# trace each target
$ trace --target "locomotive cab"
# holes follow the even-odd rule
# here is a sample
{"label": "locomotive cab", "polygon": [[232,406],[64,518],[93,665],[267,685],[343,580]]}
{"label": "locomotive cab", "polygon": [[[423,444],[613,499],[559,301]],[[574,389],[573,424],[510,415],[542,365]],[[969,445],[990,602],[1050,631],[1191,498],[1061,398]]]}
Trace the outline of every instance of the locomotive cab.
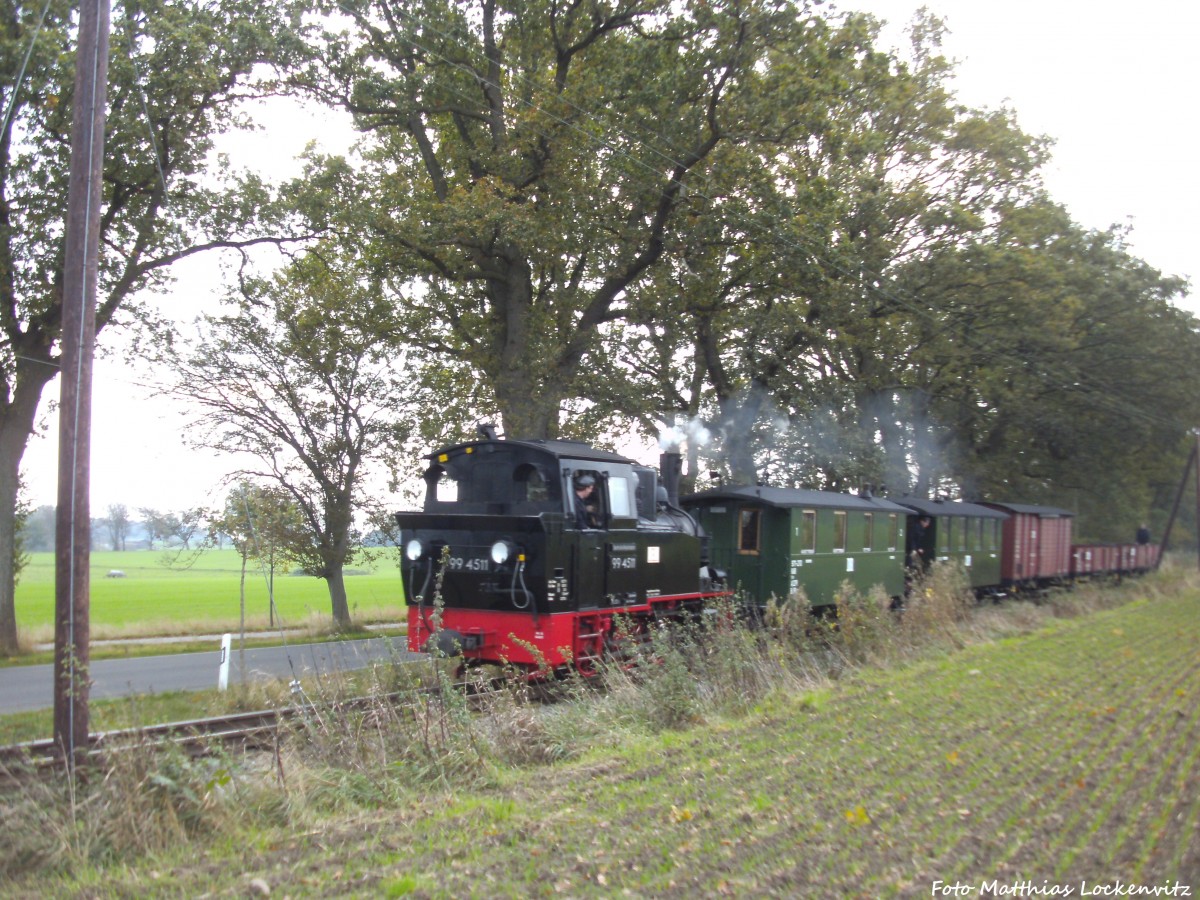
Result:
{"label": "locomotive cab", "polygon": [[622,456],[572,441],[514,441],[490,439],[448,447],[430,456],[422,511],[396,513],[403,549],[402,572],[409,612],[409,647],[426,650],[432,636],[438,649],[450,655],[460,651],[468,662],[507,662],[522,666],[555,668],[600,656],[614,632],[613,616],[625,615],[635,622],[701,602],[713,593],[702,579],[702,541],[694,522],[685,513],[681,522],[659,508],[657,473]]}

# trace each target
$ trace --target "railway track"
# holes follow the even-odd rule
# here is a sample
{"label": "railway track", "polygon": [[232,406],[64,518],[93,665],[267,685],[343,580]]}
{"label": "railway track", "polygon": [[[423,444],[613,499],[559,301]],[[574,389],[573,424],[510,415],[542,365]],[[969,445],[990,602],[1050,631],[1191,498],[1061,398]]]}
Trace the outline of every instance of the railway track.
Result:
{"label": "railway track", "polygon": [[[439,689],[426,687],[378,696],[353,698],[335,703],[317,703],[307,702],[272,710],[262,710],[159,724],[92,734],[82,755],[83,763],[101,764],[106,756],[133,748],[173,745],[197,757],[211,752],[218,746],[246,751],[272,748],[276,745],[282,725],[297,719],[319,718],[331,712],[382,703],[402,706],[435,696]],[[48,777],[62,769],[65,757],[62,747],[52,738],[0,746],[0,782],[18,782],[24,778],[42,776]],[[477,708],[492,691],[472,682],[454,683],[453,688],[463,693],[471,705]]]}
{"label": "railway track", "polygon": [[[254,711],[223,716],[167,723],[92,734],[83,753],[84,760],[100,761],[106,754],[137,746],[174,744],[190,752],[202,753],[214,744],[239,744],[247,748],[263,746],[274,741],[281,720],[299,713],[299,706],[285,709]],[[18,777],[32,773],[45,773],[55,771],[63,765],[65,756],[62,748],[53,738],[0,746],[0,776]]]}

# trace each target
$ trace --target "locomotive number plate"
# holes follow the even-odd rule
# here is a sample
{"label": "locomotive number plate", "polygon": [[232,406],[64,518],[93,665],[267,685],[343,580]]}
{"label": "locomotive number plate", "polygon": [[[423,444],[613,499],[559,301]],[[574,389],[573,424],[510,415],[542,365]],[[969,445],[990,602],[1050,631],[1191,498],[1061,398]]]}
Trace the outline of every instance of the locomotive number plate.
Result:
{"label": "locomotive number plate", "polygon": [[488,558],[471,558],[455,557],[451,556],[447,562],[447,568],[451,571],[461,571],[484,572],[488,571],[490,567],[490,562]]}
{"label": "locomotive number plate", "polygon": [[617,570],[637,569],[637,556],[619,557],[612,557],[612,569]]}

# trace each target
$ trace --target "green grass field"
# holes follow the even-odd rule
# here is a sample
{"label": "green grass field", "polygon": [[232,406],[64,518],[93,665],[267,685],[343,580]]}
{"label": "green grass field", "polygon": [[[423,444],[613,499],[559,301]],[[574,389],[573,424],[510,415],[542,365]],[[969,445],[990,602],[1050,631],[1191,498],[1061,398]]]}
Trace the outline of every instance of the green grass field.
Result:
{"label": "green grass field", "polygon": [[[188,564],[163,551],[96,552],[91,555],[91,626],[93,639],[235,629],[240,621],[240,558],[235,550],[205,550]],[[404,612],[402,590],[394,549],[372,564],[348,568],[345,583],[352,615],[357,622],[400,621]],[[54,554],[36,552],[22,573],[16,592],[16,617],[23,639],[34,643],[53,639],[54,589]],[[309,627],[327,622],[331,616],[328,590],[324,580],[277,570],[273,581],[278,624]],[[269,624],[268,577],[253,560],[246,574],[246,615],[248,627],[265,628]],[[112,570],[124,572],[124,577],[107,577]]]}

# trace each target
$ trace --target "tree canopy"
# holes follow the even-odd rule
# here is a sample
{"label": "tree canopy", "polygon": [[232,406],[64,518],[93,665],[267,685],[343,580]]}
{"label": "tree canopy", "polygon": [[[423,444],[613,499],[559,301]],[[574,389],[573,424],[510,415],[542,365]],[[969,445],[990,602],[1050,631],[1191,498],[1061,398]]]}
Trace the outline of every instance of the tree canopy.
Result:
{"label": "tree canopy", "polygon": [[[329,580],[335,620],[349,621],[340,575],[369,500],[361,468],[370,458],[396,469],[404,440],[460,437],[476,417],[498,415],[510,437],[596,436],[701,421],[713,438],[693,460],[735,478],[851,490],[865,481],[904,491],[1058,503],[1083,513],[1097,537],[1143,517],[1152,491],[1174,479],[1200,403],[1197,320],[1173,306],[1188,286],[1131,255],[1122,231],[1081,228],[1040,184],[1050,140],[1023,132],[1012,109],[970,110],[955,99],[936,17],[918,15],[906,53],[882,50],[874,20],[801,0],[534,0],[318,0],[273,6],[234,0],[153,0],[116,16],[104,220],[100,328],[166,277],[170,262],[203,249],[280,238],[285,217],[299,233],[323,236],[273,279],[243,282],[232,313],[207,319],[209,334],[177,356],[181,391],[198,409],[193,440],[258,459],[243,474],[279,483],[306,521],[302,567]],[[69,7],[52,0],[41,39],[31,41],[36,10],[5,6],[0,99],[14,103],[0,140],[0,370],[0,641],[15,640],[11,590],[18,463],[56,357],[71,56]],[[211,136],[236,122],[237,102],[256,90],[287,91],[349,112],[363,137],[356,161],[313,154],[282,204],[255,179],[212,180]],[[277,81],[253,82],[261,63],[277,66]],[[25,80],[14,69],[26,46],[34,48]]]}
{"label": "tree canopy", "polygon": [[[1012,110],[972,110],[959,104],[948,84],[953,68],[940,54],[941,22],[925,13],[914,20],[907,54],[881,51],[873,19],[800,3],[597,1],[576,4],[363,0],[341,5],[310,36],[307,62],[289,77],[306,95],[349,111],[364,137],[361,168],[330,159],[298,188],[302,205],[357,250],[394,311],[394,329],[458,384],[468,372],[481,386],[470,412],[495,410],[513,437],[595,436],[616,420],[649,430],[664,421],[701,419],[714,436],[704,463],[742,480],[761,478],[839,489],[885,483],[894,490],[1056,501],[1082,510],[1145,502],[1147,475],[1170,469],[1196,410],[1191,383],[1165,385],[1163,376],[1197,351],[1195,321],[1170,305],[1186,287],[1130,256],[1119,231],[1089,232],[1046,196],[1038,176],[1051,142],[1022,132]],[[1101,467],[1115,484],[1098,489]]]}
{"label": "tree canopy", "polygon": [[[113,17],[101,220],[99,292],[96,327],[103,330],[124,310],[132,315],[138,292],[164,284],[172,262],[213,247],[240,247],[281,234],[266,187],[256,179],[216,172],[210,158],[213,135],[238,124],[238,103],[252,93],[251,76],[259,66],[286,60],[291,33],[287,7],[236,0],[148,0],[118,7]],[[0,650],[16,649],[12,565],[19,463],[35,424],[42,391],[57,372],[61,323],[65,217],[75,56],[73,6],[60,0],[32,5],[5,0],[0,3],[0,108],[6,112],[0,137],[0,433]]]}
{"label": "tree canopy", "polygon": [[364,483],[371,461],[386,468],[401,452],[420,392],[411,390],[403,352],[383,337],[391,313],[354,260],[323,247],[308,254],[272,279],[245,282],[241,305],[229,315],[204,317],[200,336],[182,351],[172,345],[162,354],[178,375],[174,392],[196,411],[188,433],[193,443],[233,454],[245,464],[236,474],[258,483],[275,484],[294,508],[301,527],[289,527],[276,544],[283,556],[328,584],[334,621],[343,628],[351,623],[343,578],[345,563],[366,552],[359,537],[379,502]]}

